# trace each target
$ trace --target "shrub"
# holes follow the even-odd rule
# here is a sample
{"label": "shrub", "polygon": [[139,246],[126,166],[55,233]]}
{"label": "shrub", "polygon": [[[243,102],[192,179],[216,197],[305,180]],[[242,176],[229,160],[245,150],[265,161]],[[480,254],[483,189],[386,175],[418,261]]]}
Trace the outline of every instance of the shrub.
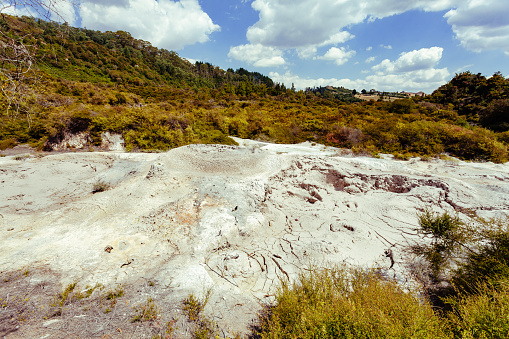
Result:
{"label": "shrub", "polygon": [[447,298],[446,300],[452,307],[453,311],[448,314],[449,321],[455,337],[460,338],[509,338],[509,289],[505,288],[500,291],[495,290],[487,285],[479,284],[475,294],[469,296],[463,295],[458,298]]}
{"label": "shrub", "polygon": [[479,231],[479,238],[477,242],[482,244],[477,250],[468,252],[466,260],[459,265],[458,269],[456,269],[452,278],[452,283],[460,293],[476,293],[479,285],[484,285],[496,290],[503,290],[509,287],[509,229],[507,225],[497,224],[493,221],[483,226],[489,229]]}
{"label": "shrub", "polygon": [[309,273],[303,274],[292,284],[283,283],[277,295],[275,304],[260,316],[256,335],[262,338],[439,338],[447,338],[444,327],[429,305],[412,295],[403,291],[395,282],[382,279],[375,271],[354,270],[349,272],[343,268],[335,268],[331,270],[313,270]]}
{"label": "shrub", "polygon": [[198,321],[204,308],[206,304],[207,303],[201,301],[192,294],[190,294],[182,303],[182,309],[184,313],[188,317],[189,321]]}
{"label": "shrub", "polygon": [[188,321],[194,323],[194,328],[192,332],[193,338],[201,339],[210,338],[217,338],[214,328],[214,323],[207,317],[203,315],[203,311],[211,295],[212,291],[211,289],[208,289],[203,299],[196,298],[192,293],[187,298],[182,301],[182,309],[184,314],[188,317]]}
{"label": "shrub", "polygon": [[156,320],[160,311],[159,307],[154,302],[151,297],[148,297],[146,303],[133,307],[135,314],[132,318],[130,322],[137,322],[152,321]]}
{"label": "shrub", "polygon": [[9,139],[0,140],[0,150],[4,150],[8,148],[12,148],[16,146],[17,145],[17,141],[16,140],[12,138],[7,138]]}
{"label": "shrub", "polygon": [[429,265],[430,275],[434,283],[438,283],[440,279],[440,275],[449,263],[454,252],[457,248],[465,239],[465,234],[459,230],[463,224],[457,217],[453,217],[446,212],[442,214],[434,213],[428,208],[424,212],[418,215],[420,229],[420,233],[431,237],[431,244],[427,245],[414,245],[411,250],[416,254],[424,257]]}

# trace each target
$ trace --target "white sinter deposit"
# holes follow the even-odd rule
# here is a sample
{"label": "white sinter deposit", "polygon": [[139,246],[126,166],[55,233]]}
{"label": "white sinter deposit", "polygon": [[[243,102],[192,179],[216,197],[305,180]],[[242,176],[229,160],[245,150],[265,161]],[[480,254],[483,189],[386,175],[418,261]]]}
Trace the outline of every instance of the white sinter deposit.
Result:
{"label": "white sinter deposit", "polygon": [[[192,145],[157,154],[115,153],[67,153],[16,160],[11,156],[0,159],[0,272],[43,267],[60,274],[62,286],[76,280],[81,285],[129,283],[141,278],[157,281],[160,286],[171,285],[179,299],[192,292],[199,295],[212,286],[211,312],[243,314],[245,319],[253,318],[262,301],[270,301],[280,279],[293,279],[300,269],[310,266],[330,266],[342,262],[379,268],[402,282],[408,277],[408,257],[403,250],[409,245],[422,240],[417,233],[417,211],[430,206],[437,211],[456,212],[467,221],[466,212],[487,218],[507,216],[509,209],[509,164],[469,163],[455,160],[401,161],[342,155],[338,149],[307,143],[296,145],[278,145],[238,139],[239,147],[216,145]],[[247,324],[240,324],[236,317],[215,320],[221,325],[240,330]],[[103,182],[112,187],[106,191],[92,194],[94,183]],[[388,249],[393,252],[394,266],[386,255]],[[105,249],[108,245],[114,248],[108,253]]]}

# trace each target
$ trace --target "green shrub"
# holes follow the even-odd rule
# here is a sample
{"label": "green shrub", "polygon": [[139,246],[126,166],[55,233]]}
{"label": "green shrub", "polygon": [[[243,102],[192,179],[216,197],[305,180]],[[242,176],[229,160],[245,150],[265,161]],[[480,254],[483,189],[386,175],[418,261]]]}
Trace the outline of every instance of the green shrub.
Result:
{"label": "green shrub", "polygon": [[456,338],[509,338],[509,290],[507,287],[498,291],[486,285],[480,284],[477,288],[475,294],[471,295],[464,295],[454,298],[447,298],[446,301],[452,306],[452,310],[448,315],[450,326]]}
{"label": "green shrub", "polygon": [[154,302],[151,297],[148,297],[146,302],[136,306],[132,308],[135,314],[132,318],[130,322],[136,322],[153,321],[158,318],[158,313],[160,312],[160,308]]}
{"label": "green shrub", "polygon": [[429,265],[430,272],[430,276],[435,283],[439,282],[441,274],[450,262],[454,252],[461,243],[465,241],[465,234],[461,228],[463,225],[457,217],[453,217],[447,212],[442,214],[434,213],[428,208],[422,213],[418,215],[420,229],[420,233],[431,238],[431,243],[428,245],[416,245],[412,247],[412,251],[416,254],[424,257]]}
{"label": "green shrub", "polygon": [[330,270],[314,270],[307,274],[302,274],[297,281],[292,284],[283,283],[276,297],[275,305],[260,316],[257,334],[260,338],[444,338],[448,337],[443,324],[427,303],[404,291],[395,282],[382,279],[375,271],[364,271],[356,270],[349,272],[341,267]]}
{"label": "green shrub", "polygon": [[496,290],[503,290],[509,287],[509,225],[497,224],[493,221],[484,225],[487,229],[479,231],[478,242],[482,246],[474,250],[469,251],[465,261],[460,263],[459,267],[455,271],[452,280],[453,285],[462,293],[476,293],[479,284],[487,286]]}
{"label": "green shrub", "polygon": [[12,138],[7,138],[9,139],[0,140],[0,150],[4,150],[8,148],[12,148],[16,146],[17,145],[17,141],[16,140]]}
{"label": "green shrub", "polygon": [[193,338],[200,339],[217,338],[216,333],[214,329],[214,324],[211,319],[203,314],[204,309],[211,295],[212,291],[211,289],[208,289],[205,294],[205,297],[201,299],[197,298],[192,294],[182,301],[182,308],[183,312],[187,317],[189,322],[191,322],[194,324],[194,328],[192,331]]}

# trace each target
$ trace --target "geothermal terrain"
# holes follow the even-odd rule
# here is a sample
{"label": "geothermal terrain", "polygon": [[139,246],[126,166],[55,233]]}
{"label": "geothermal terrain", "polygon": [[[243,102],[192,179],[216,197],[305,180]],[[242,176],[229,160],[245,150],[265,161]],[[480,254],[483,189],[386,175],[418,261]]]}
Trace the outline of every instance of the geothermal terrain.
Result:
{"label": "geothermal terrain", "polygon": [[[509,214],[509,164],[467,163],[452,158],[400,161],[388,156],[377,158],[354,156],[340,149],[307,143],[296,145],[277,145],[236,138],[240,146],[190,145],[162,153],[88,152],[6,156],[0,159],[0,334],[9,338],[83,338],[87,337],[128,338],[164,336],[170,322],[175,337],[189,337],[197,325],[183,311],[183,301],[190,297],[207,302],[203,314],[221,337],[246,334],[263,305],[270,304],[281,281],[292,280],[303,270],[345,264],[379,269],[381,273],[411,288],[420,263],[407,251],[410,245],[430,241],[419,234],[417,213],[425,209],[456,214],[465,222],[471,222],[471,217],[496,218]],[[157,319],[153,321],[132,322],[142,306],[152,305]],[[63,298],[65,289],[72,289],[74,297]]]}

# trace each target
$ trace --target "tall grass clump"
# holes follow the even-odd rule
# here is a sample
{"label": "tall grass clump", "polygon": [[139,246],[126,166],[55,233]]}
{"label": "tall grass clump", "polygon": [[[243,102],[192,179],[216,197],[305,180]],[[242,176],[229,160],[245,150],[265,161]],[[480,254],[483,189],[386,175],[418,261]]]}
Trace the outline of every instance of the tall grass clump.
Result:
{"label": "tall grass clump", "polygon": [[255,337],[262,338],[444,338],[449,337],[443,324],[428,303],[409,293],[404,292],[395,282],[383,279],[375,271],[347,270],[343,268],[335,268],[330,270],[313,270],[309,273],[301,275],[293,284],[283,283],[276,297],[275,305],[269,308],[260,317]]}

